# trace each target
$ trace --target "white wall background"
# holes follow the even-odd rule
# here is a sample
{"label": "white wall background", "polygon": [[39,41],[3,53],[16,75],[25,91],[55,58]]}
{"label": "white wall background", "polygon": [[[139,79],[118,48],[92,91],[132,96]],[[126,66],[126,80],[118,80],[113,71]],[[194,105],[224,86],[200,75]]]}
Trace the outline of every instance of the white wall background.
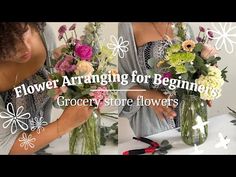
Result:
{"label": "white wall background", "polygon": [[[208,109],[208,113],[209,117],[224,114],[229,112],[227,108],[227,106],[236,109],[236,94],[234,93],[236,90],[236,44],[234,44],[234,51],[232,54],[228,54],[223,47],[219,52],[219,54],[222,58],[218,65],[220,69],[222,69],[227,66],[228,66],[228,71],[227,76],[229,83],[225,83],[223,86],[222,96],[213,102],[213,107]],[[211,30],[215,29],[212,27],[213,23],[199,22],[192,22],[188,24],[190,24],[193,30],[195,35],[198,35],[199,30],[199,26],[204,26],[202,27],[213,29]],[[231,34],[232,34],[236,35],[236,30],[233,30]],[[236,27],[236,23],[235,22],[231,25]],[[236,42],[236,38],[232,37],[233,38],[230,38]],[[215,25],[219,25],[217,24],[215,23]]]}

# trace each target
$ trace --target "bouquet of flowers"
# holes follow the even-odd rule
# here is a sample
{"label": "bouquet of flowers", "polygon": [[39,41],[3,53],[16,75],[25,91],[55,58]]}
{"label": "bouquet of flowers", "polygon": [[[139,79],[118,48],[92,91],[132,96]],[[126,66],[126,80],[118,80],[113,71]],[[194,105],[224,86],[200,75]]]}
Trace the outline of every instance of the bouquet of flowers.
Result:
{"label": "bouquet of flowers", "polygon": [[[79,127],[74,129],[70,134],[69,147],[70,153],[74,155],[79,140],[82,140],[81,154],[98,154],[100,145],[100,135],[99,114],[97,114],[104,105],[109,96],[116,96],[115,92],[107,91],[116,89],[117,85],[116,83],[109,83],[105,86],[98,83],[86,83],[82,81],[80,84],[63,86],[62,81],[65,76],[69,79],[78,76],[84,76],[84,79],[91,77],[93,75],[100,75],[108,73],[116,74],[115,66],[112,62],[113,58],[112,52],[103,44],[99,40],[100,35],[101,23],[88,23],[85,27],[83,36],[82,34],[79,39],[76,31],[76,24],[74,24],[68,29],[66,25],[61,26],[58,31],[59,33],[58,40],[64,40],[65,45],[58,59],[53,60],[52,66],[54,71],[49,77],[53,80],[59,80],[57,85],[58,87],[49,91],[49,95],[55,99],[54,105],[58,107],[56,99],[60,96],[62,96],[67,99],[90,99],[94,100],[93,104],[95,108],[91,118],[85,123]],[[111,70],[107,70],[109,66]],[[71,37],[68,36],[70,32]],[[99,99],[99,102],[95,101]],[[65,108],[63,105],[61,108]],[[99,103],[99,105],[95,104]]]}
{"label": "bouquet of flowers", "polygon": [[[184,142],[190,145],[198,144],[202,144],[205,140],[207,136],[207,117],[206,100],[213,100],[221,96],[221,88],[226,78],[226,67],[222,70],[218,69],[217,62],[222,58],[218,56],[217,51],[210,43],[213,39],[213,33],[208,29],[201,27],[199,27],[199,33],[195,40],[188,37],[186,24],[178,22],[172,25],[175,36],[174,40],[169,41],[170,44],[165,51],[165,56],[161,61],[155,62],[155,58],[148,62],[153,66],[149,73],[156,73],[158,69],[162,71],[162,81],[168,80],[172,80],[172,83],[177,83],[175,89],[164,88],[165,92],[175,95],[179,98],[180,105],[179,106],[179,113],[181,125],[181,134]],[[203,128],[199,128],[197,125],[203,122]],[[177,82],[182,81],[184,82]]]}

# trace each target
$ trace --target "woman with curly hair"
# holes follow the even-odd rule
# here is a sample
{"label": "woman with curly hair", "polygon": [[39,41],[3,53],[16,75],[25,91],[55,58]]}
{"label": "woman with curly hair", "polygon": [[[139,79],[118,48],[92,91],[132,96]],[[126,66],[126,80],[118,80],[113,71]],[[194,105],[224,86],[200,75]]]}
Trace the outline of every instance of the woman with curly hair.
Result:
{"label": "woman with curly hair", "polygon": [[50,60],[51,52],[55,47],[54,35],[50,27],[45,23],[13,23],[0,23],[0,154],[32,154],[47,146],[50,142],[84,123],[90,116],[92,112],[92,107],[84,106],[67,107],[57,121],[50,123],[50,119],[52,104],[51,98],[47,95],[47,91],[37,92],[30,95],[23,96],[18,98],[13,88],[23,84],[26,86],[47,81],[49,70],[47,66],[50,66]]}

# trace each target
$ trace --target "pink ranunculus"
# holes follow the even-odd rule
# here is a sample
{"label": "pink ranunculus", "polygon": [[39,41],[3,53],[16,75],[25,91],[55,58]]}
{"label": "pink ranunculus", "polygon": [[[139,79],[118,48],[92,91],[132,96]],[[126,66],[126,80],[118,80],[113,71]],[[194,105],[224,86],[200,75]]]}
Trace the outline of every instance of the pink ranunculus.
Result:
{"label": "pink ranunculus", "polygon": [[79,43],[77,43],[75,47],[75,55],[79,57],[80,57],[81,60],[91,61],[91,59],[93,54],[92,49],[93,48],[87,45],[82,45]]}
{"label": "pink ranunculus", "polygon": [[65,72],[70,73],[68,72],[72,72],[76,69],[76,65],[71,63],[73,62],[73,57],[68,55],[64,57],[65,58],[57,62],[56,66],[55,64],[55,69],[60,73],[61,73],[63,76]]}
{"label": "pink ranunculus", "polygon": [[206,60],[211,57],[216,55],[217,54],[217,50],[212,46],[208,44],[204,44],[203,47],[202,51],[201,52],[201,57]]}
{"label": "pink ranunculus", "polygon": [[108,97],[109,96],[108,93],[107,87],[103,86],[104,87],[98,87],[96,91],[92,91],[94,92],[90,93],[90,97],[91,95],[95,101],[96,100],[99,101],[99,105],[98,106],[97,104],[98,108],[102,108],[105,104],[105,101]]}

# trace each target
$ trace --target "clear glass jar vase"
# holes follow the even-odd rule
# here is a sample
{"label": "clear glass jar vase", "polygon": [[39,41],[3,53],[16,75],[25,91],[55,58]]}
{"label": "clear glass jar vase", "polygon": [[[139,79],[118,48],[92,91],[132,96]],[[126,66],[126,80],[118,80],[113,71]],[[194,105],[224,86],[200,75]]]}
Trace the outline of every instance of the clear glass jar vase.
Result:
{"label": "clear glass jar vase", "polygon": [[74,129],[70,134],[69,141],[69,148],[70,154],[92,155],[96,155],[100,154],[100,127],[101,117],[99,112],[94,111],[89,119],[84,124],[79,127]]}
{"label": "clear glass jar vase", "polygon": [[208,134],[208,125],[206,124],[207,120],[207,106],[206,101],[202,100],[199,96],[195,95],[188,94],[184,94],[182,97],[181,102],[179,108],[180,123],[181,133],[182,140],[187,144],[193,146],[194,144],[199,145],[205,142],[207,138]]}

